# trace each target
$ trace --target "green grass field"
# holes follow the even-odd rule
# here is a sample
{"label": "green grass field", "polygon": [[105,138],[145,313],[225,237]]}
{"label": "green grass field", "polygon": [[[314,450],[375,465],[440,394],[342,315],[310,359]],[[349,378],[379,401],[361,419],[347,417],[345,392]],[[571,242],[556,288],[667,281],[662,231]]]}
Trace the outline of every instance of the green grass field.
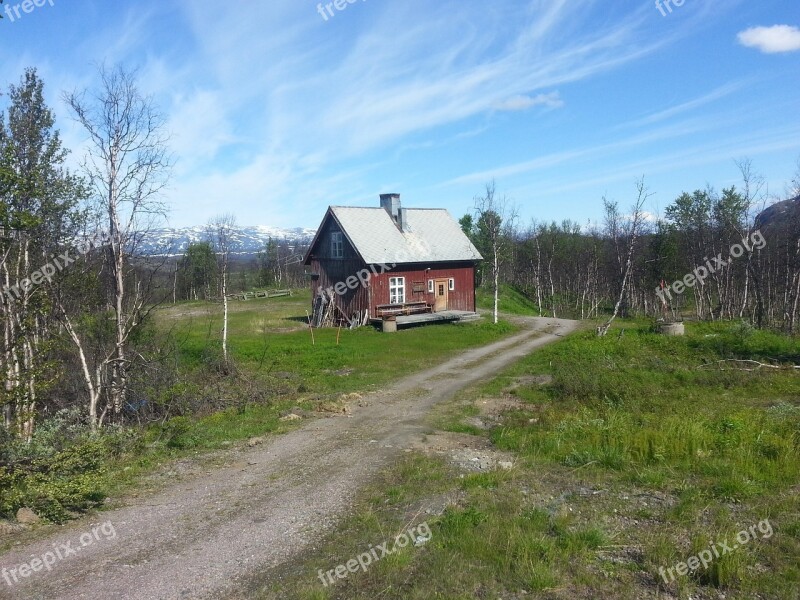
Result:
{"label": "green grass field", "polygon": [[[514,456],[514,469],[464,474],[445,462],[419,454],[408,455],[362,498],[357,514],[332,536],[329,545],[290,576],[288,582],[263,588],[261,598],[277,598],[293,585],[301,598],[510,598],[585,599],[596,598],[797,599],[800,579],[800,374],[795,369],[721,370],[719,360],[750,359],[777,365],[800,364],[799,340],[729,324],[689,324],[687,337],[670,338],[651,333],[649,324],[627,321],[603,339],[585,331],[528,357],[458,403],[446,406],[433,420],[440,430],[475,433],[492,440],[494,448]],[[411,548],[327,589],[315,579],[316,568],[327,570],[401,530],[426,502],[444,496],[453,499],[441,514],[427,516],[434,538],[422,548]],[[476,403],[498,399],[517,404],[485,431],[464,423],[480,414]],[[682,576],[674,566],[714,547],[721,555]],[[733,548],[738,533],[751,527],[750,540]]]}
{"label": "green grass field", "polygon": [[[282,378],[296,379],[302,393],[319,394],[342,393],[374,389],[401,375],[430,365],[431,361],[442,360],[464,349],[486,344],[515,331],[515,327],[507,323],[495,325],[487,322],[433,325],[400,330],[396,335],[381,333],[371,326],[353,330],[315,329],[313,341],[305,320],[310,303],[309,291],[301,291],[290,298],[262,299],[232,302],[229,320],[229,346],[232,357],[242,370],[253,376],[281,374]],[[220,305],[190,303],[163,309],[157,317],[160,328],[172,328],[179,342],[180,361],[188,371],[195,371],[203,367],[205,359],[219,348],[222,325]]]}

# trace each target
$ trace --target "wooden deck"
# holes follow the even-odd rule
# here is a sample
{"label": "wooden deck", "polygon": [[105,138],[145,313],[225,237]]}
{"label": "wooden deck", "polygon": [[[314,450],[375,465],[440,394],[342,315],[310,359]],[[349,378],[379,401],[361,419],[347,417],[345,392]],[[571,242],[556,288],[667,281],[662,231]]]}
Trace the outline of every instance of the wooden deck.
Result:
{"label": "wooden deck", "polygon": [[[427,323],[446,322],[456,322],[476,320],[482,318],[478,313],[465,311],[450,310],[433,313],[426,313],[406,315],[398,315],[396,318],[398,328],[414,325],[419,325]],[[377,318],[372,318],[371,323],[375,325],[381,325],[383,319]]]}

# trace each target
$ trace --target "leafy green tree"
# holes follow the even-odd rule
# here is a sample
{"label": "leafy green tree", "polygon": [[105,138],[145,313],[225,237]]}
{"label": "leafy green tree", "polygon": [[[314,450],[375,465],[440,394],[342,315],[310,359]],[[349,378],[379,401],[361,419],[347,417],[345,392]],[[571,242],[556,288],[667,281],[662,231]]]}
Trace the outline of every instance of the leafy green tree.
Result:
{"label": "leafy green tree", "polygon": [[217,286],[217,260],[211,242],[196,242],[189,245],[178,265],[178,287],[180,296],[185,299],[208,299],[214,296]]}
{"label": "leafy green tree", "polygon": [[459,224],[463,232],[472,240],[474,233],[474,220],[472,214],[466,214],[459,219]]}
{"label": "leafy green tree", "polygon": [[0,369],[4,376],[4,425],[10,430],[26,439],[32,436],[41,393],[53,384],[54,366],[48,362],[48,352],[54,342],[54,315],[51,288],[53,281],[62,278],[69,263],[52,260],[74,240],[83,217],[77,206],[87,194],[81,180],[72,175],[65,166],[67,153],[54,126],[54,116],[44,102],[43,83],[34,69],[27,69],[18,86],[10,86],[8,96],[10,101],[7,118],[0,113],[0,226],[3,232],[0,259],[0,278],[3,288],[0,298],[0,319],[3,329]]}
{"label": "leafy green tree", "polygon": [[264,247],[258,252],[259,278],[260,284],[265,287],[269,287],[281,284],[282,276],[282,272],[280,262],[280,249],[278,243],[273,238],[269,238]]}

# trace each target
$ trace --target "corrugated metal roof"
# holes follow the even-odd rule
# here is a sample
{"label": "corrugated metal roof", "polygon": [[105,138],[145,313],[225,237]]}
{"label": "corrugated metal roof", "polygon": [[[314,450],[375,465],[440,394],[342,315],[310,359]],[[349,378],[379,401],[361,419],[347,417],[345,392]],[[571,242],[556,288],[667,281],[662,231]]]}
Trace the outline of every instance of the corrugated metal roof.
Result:
{"label": "corrugated metal roof", "polygon": [[386,210],[379,208],[332,206],[331,211],[346,235],[367,264],[397,264],[481,260],[482,256],[461,229],[446,209],[403,209],[405,221],[403,233],[399,230]]}

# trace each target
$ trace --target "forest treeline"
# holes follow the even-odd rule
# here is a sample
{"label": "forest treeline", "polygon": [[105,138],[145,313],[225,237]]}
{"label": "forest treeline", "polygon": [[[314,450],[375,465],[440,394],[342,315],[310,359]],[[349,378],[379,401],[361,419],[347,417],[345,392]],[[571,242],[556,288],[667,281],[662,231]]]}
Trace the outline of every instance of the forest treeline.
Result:
{"label": "forest treeline", "polygon": [[480,285],[493,287],[495,274],[499,285],[510,285],[530,299],[541,315],[571,318],[604,318],[613,313],[618,302],[619,316],[646,316],[658,319],[745,320],[755,326],[797,333],[800,304],[800,166],[786,195],[791,199],[777,203],[766,194],[767,185],[746,159],[737,163],[743,179],[740,186],[716,191],[711,187],[682,194],[668,205],[663,216],[658,218],[644,211],[649,194],[643,180],[632,186],[632,208],[623,210],[618,203],[603,199],[603,222],[585,228],[572,221],[520,225],[511,202],[495,194],[494,184],[487,185],[486,194],[476,197],[475,212],[465,215],[459,222],[485,258],[478,275]]}
{"label": "forest treeline", "polygon": [[[306,248],[280,240],[270,241],[257,257],[237,257],[231,215],[224,215],[208,225],[208,240],[192,244],[179,258],[138,252],[145,233],[160,224],[168,209],[165,193],[174,159],[169,153],[164,118],[150,99],[139,92],[134,72],[101,66],[96,90],[63,93],[64,104],[87,138],[86,153],[75,173],[67,167],[68,152],[54,126],[56,117],[44,101],[44,85],[35,70],[27,70],[17,85],[8,86],[5,111],[0,114],[0,293],[2,426],[0,430],[0,469],[9,459],[14,444],[31,442],[38,427],[57,422],[98,430],[107,426],[157,421],[173,414],[186,374],[181,372],[179,335],[154,325],[154,310],[163,304],[191,300],[215,301],[227,317],[227,297],[245,289],[303,287],[309,284],[300,257]],[[498,198],[491,184],[460,223],[486,259],[478,269],[478,284],[495,289],[511,285],[527,297],[541,315],[583,318],[646,315],[656,318],[744,319],[756,326],[796,332],[800,292],[800,212],[797,201],[771,219],[754,217],[767,205],[766,186],[747,161],[741,163],[742,185],[717,192],[710,188],[680,195],[658,220],[643,212],[648,195],[641,181],[633,212],[603,199],[604,219],[598,226],[582,227],[573,222],[520,224],[510,203]],[[222,333],[210,337],[207,367],[213,377],[230,375],[226,319]],[[719,255],[731,261],[680,292],[673,286]],[[671,285],[669,295],[656,292]],[[730,257],[737,244],[742,254]]]}

